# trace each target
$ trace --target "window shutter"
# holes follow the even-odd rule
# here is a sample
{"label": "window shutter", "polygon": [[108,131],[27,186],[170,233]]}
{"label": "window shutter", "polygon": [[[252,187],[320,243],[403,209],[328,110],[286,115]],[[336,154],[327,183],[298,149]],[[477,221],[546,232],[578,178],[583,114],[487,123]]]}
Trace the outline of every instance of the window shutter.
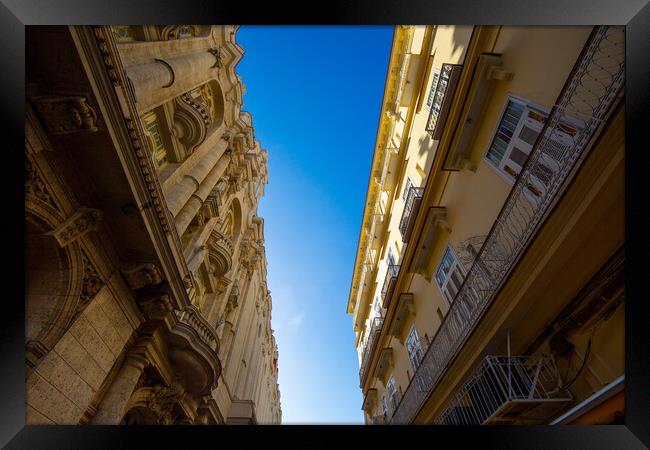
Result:
{"label": "window shutter", "polygon": [[414,186],[413,183],[410,178],[407,177],[407,179],[403,193],[402,198],[404,200],[406,200],[410,188]]}
{"label": "window shutter", "polygon": [[504,170],[515,178],[518,176],[529,155],[536,140],[543,127],[547,116],[526,106],[523,112],[512,137],[509,147],[510,151],[504,163]]}

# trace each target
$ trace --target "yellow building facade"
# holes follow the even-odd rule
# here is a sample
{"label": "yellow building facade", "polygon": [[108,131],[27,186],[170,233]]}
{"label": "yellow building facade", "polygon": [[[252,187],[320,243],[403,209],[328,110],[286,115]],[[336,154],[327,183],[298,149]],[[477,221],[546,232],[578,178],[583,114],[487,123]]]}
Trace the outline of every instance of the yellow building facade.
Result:
{"label": "yellow building facade", "polygon": [[244,86],[235,69],[245,51],[235,42],[236,26],[168,26],[26,27],[26,35],[26,281],[26,404],[28,424],[197,424],[281,423],[277,348],[271,325],[272,298],[267,287],[263,220],[256,211],[268,179],[266,151],[255,138],[251,115],[241,109]]}
{"label": "yellow building facade", "polygon": [[368,189],[347,310],[353,319],[366,424],[492,424],[619,423],[623,418],[625,385],[624,366],[624,30],[618,27],[397,26],[394,33]]}

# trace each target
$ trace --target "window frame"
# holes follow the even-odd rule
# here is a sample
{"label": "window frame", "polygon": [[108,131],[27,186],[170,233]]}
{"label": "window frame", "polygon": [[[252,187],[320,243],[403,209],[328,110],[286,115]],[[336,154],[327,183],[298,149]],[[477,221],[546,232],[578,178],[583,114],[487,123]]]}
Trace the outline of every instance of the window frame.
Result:
{"label": "window frame", "polygon": [[[405,343],[406,348],[408,357],[415,375],[416,372],[421,363],[424,356],[424,351],[421,340],[417,331],[415,324],[413,324],[407,336]],[[418,360],[416,365],[414,362],[413,356],[410,349],[416,347],[417,347],[415,354]]]}
{"label": "window frame", "polygon": [[[462,284],[467,274],[465,272],[464,268],[460,262],[458,256],[450,243],[447,244],[440,260],[433,273],[433,278],[435,278],[436,284],[443,298],[448,305],[452,305],[455,297],[458,293],[460,289],[459,285],[456,294],[452,296],[447,286],[452,278],[452,274],[457,270],[461,279],[460,282]],[[445,277],[443,285],[440,285],[437,274],[440,270],[448,251],[453,256],[453,260],[448,273]]]}
{"label": "window frame", "polygon": [[[512,140],[509,142],[505,152],[498,165],[491,160],[488,155],[493,145],[509,103],[512,101],[521,104],[526,108],[536,110],[542,113],[548,118],[550,114],[550,108],[543,106],[524,97],[508,92],[502,105],[496,122],[493,127],[488,143],[484,151],[482,160],[503,179],[510,184],[514,184],[516,178],[506,171],[503,167],[511,154],[513,149]],[[521,125],[522,117],[517,121],[517,129]]]}

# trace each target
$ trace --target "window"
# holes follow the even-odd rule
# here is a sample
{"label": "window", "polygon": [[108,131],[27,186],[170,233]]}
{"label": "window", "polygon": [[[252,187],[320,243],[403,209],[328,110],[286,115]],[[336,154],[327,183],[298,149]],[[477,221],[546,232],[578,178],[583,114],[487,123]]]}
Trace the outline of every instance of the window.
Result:
{"label": "window", "polygon": [[454,252],[450,246],[447,246],[441,262],[436,272],[435,277],[438,285],[449,303],[452,303],[462,284],[464,277],[461,266]]}
{"label": "window", "polygon": [[384,395],[382,395],[381,400],[382,413],[384,417],[385,420],[387,416],[387,404],[386,399]]}
{"label": "window", "polygon": [[414,324],[411,329],[407,338],[406,345],[407,350],[410,362],[412,367],[415,372],[422,361],[423,356],[423,352],[418,334]]}
{"label": "window", "polygon": [[414,185],[411,179],[407,177],[407,179],[403,193],[402,198],[405,202],[407,197],[410,188],[414,186]]}
{"label": "window", "polygon": [[[548,117],[548,112],[539,107],[533,105],[524,99],[509,97],[492,142],[487,152],[486,157],[493,165],[505,173],[513,180],[518,177]],[[558,124],[544,147],[543,153],[535,166],[531,168],[532,179],[528,186],[529,191],[536,195],[549,184],[564,154],[573,144],[573,140],[578,131],[579,125],[562,122]]]}
{"label": "window", "polygon": [[396,261],[392,251],[392,248],[389,248],[387,258],[387,263],[389,266],[397,264],[396,263]]}
{"label": "window", "polygon": [[160,169],[167,161],[167,154],[160,132],[157,120],[157,116],[155,112],[151,111],[142,117],[145,132],[148,137],[152,147],[153,155],[152,155],[157,167]]}
{"label": "window", "polygon": [[373,305],[375,313],[375,317],[379,317],[381,316],[381,312],[382,306],[379,297],[376,297],[374,302]]}
{"label": "window", "polygon": [[440,70],[436,69],[433,75],[432,81],[426,103],[427,109],[431,110],[431,108],[435,94],[440,74]]}

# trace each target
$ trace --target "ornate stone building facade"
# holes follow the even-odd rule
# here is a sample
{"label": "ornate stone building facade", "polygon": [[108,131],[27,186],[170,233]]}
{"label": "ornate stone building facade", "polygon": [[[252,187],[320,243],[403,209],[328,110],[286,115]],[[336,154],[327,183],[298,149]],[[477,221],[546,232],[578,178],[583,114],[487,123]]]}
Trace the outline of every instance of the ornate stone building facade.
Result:
{"label": "ornate stone building facade", "polygon": [[25,156],[27,424],[200,424],[281,423],[276,344],[271,326],[271,295],[267,287],[263,219],[255,213],[267,179],[267,153],[254,138],[251,115],[241,110],[244,85],[234,69],[245,52],[235,41],[235,26],[26,27],[26,127]]}

